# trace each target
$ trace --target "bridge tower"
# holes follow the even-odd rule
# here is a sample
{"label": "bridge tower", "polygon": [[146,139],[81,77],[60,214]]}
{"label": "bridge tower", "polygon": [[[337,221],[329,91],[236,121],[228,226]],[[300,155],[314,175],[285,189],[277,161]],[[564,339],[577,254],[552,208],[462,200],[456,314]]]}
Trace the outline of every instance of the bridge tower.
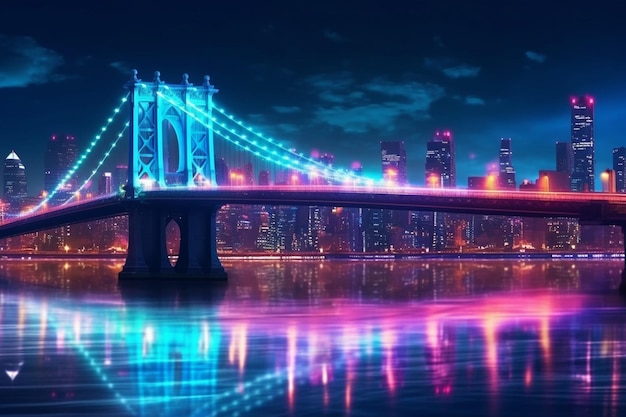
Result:
{"label": "bridge tower", "polygon": [[130,90],[130,136],[128,180],[126,194],[128,198],[135,198],[140,187],[166,187],[170,185],[198,186],[216,185],[214,149],[212,122],[212,95],[220,91],[210,84],[210,77],[205,75],[203,86],[195,87],[188,81],[188,74],[183,74],[182,84],[165,84],[160,78],[160,73],[156,71],[152,82],[143,82],[137,78],[137,71],[133,70],[131,78],[124,86]]}
{"label": "bridge tower", "polygon": [[[137,77],[137,71],[133,69],[130,80],[124,85],[130,92],[130,108],[128,177],[125,192],[125,201],[128,206],[129,220],[129,234],[128,253],[125,265],[119,275],[119,279],[160,279],[181,278],[226,279],[226,274],[217,256],[215,234],[215,216],[221,205],[215,204],[200,205],[176,201],[146,201],[141,199],[142,191],[167,188],[171,186],[198,187],[216,187],[216,178],[212,121],[213,95],[219,91],[210,82],[210,77],[206,75],[202,86],[194,87],[185,73],[180,84],[167,84],[160,80],[160,73],[156,71],[152,82],[144,82]],[[166,231],[168,224],[173,220],[180,228],[180,246],[178,259],[174,266],[170,264],[166,249]]]}

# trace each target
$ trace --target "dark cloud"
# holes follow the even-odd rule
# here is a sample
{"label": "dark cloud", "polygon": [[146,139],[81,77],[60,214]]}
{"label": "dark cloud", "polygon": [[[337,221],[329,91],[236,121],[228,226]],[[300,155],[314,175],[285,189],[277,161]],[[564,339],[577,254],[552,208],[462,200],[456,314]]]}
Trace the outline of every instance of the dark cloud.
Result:
{"label": "dark cloud", "polygon": [[337,43],[343,43],[347,41],[347,39],[346,38],[335,31],[329,29],[325,29],[323,33],[324,37],[332,42]]}
{"label": "dark cloud", "polygon": [[413,81],[394,82],[383,77],[378,77],[362,83],[357,83],[348,73],[338,73],[317,76],[310,79],[311,85],[325,88],[318,95],[319,99],[331,105],[319,105],[315,111],[315,121],[327,125],[338,128],[347,133],[365,133],[372,130],[388,132],[396,129],[395,122],[402,117],[407,117],[413,119],[424,119],[430,117],[429,110],[432,103],[444,96],[444,88],[432,83],[424,83]]}
{"label": "dark cloud", "polygon": [[290,114],[297,113],[301,112],[302,109],[298,106],[273,106],[272,109],[276,112],[280,114]]}
{"label": "dark cloud", "polygon": [[132,68],[125,63],[120,61],[115,61],[108,64],[110,65],[108,66],[116,70],[125,75],[129,75],[131,72]]}
{"label": "dark cloud", "polygon": [[479,75],[481,69],[480,67],[458,62],[456,59],[448,57],[442,57],[438,58],[426,57],[423,62],[424,68],[440,71],[446,76],[453,79],[462,78],[475,77]]}
{"label": "dark cloud", "polygon": [[0,88],[17,87],[26,87],[30,85],[39,85],[51,82],[56,82],[65,79],[63,75],[57,72],[58,68],[65,63],[63,57],[55,51],[44,47],[38,44],[32,37],[22,36],[8,37],[10,36],[0,35],[0,55],[2,58],[0,61]]}
{"label": "dark cloud", "polygon": [[525,56],[530,60],[538,63],[542,63],[546,61],[547,58],[546,55],[542,54],[532,51],[525,51]]}
{"label": "dark cloud", "polygon": [[484,100],[478,97],[472,96],[466,96],[464,100],[465,104],[472,105],[484,105],[486,104]]}
{"label": "dark cloud", "polygon": [[461,78],[474,77],[478,76],[481,69],[478,67],[465,64],[464,64],[454,66],[450,67],[444,68],[443,67],[442,72],[447,76],[454,79]]}

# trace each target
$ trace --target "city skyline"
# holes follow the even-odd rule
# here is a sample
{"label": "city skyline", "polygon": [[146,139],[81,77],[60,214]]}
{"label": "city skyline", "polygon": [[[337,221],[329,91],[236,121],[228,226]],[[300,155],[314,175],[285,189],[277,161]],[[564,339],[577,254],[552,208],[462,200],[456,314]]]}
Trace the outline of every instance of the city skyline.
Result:
{"label": "city skyline", "polygon": [[[491,164],[498,164],[499,139],[511,137],[517,182],[536,179],[539,170],[554,169],[555,143],[571,141],[569,103],[572,96],[592,95],[597,103],[595,119],[595,174],[612,167],[612,149],[620,146],[626,111],[621,104],[626,88],[621,76],[625,63],[620,51],[626,37],[612,4],[580,8],[532,3],[458,5],[454,2],[423,2],[411,9],[400,3],[379,4],[365,1],[357,10],[347,5],[319,2],[297,6],[279,2],[270,6],[225,4],[174,9],[168,14],[131,5],[83,6],[32,4],[8,4],[0,6],[0,50],[6,58],[0,65],[0,95],[11,104],[0,117],[3,129],[0,139],[9,153],[13,147],[26,165],[31,186],[43,190],[43,178],[36,174],[43,161],[47,140],[53,133],[75,135],[79,152],[89,143],[125,91],[122,86],[133,68],[138,68],[140,78],[151,81],[154,70],[160,70],[164,81],[177,84],[186,71],[193,83],[200,84],[205,73],[220,90],[215,101],[245,121],[306,154],[316,151],[335,154],[334,166],[348,168],[358,159],[366,176],[381,177],[377,151],[380,141],[405,141],[409,182],[422,185],[427,143],[436,130],[450,130],[455,137],[458,186],[463,186],[468,176],[485,176]],[[584,36],[577,36],[576,28],[584,28]]]}

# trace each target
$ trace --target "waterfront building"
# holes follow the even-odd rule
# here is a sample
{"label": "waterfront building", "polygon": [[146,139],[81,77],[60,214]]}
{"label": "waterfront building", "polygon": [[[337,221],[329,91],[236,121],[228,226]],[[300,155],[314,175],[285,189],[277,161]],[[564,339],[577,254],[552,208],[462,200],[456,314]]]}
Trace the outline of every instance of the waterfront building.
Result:
{"label": "waterfront building", "polygon": [[594,130],[594,111],[595,103],[593,98],[589,96],[573,97],[570,102],[571,106],[571,138],[573,157],[573,164],[570,183],[572,191],[594,191],[595,187],[595,165]]}
{"label": "waterfront building", "polygon": [[556,148],[556,171],[566,173],[569,181],[569,176],[571,175],[573,162],[572,146],[571,142],[561,142],[557,141],[555,146]]}
{"label": "waterfront building", "polygon": [[381,159],[383,179],[389,183],[399,185],[407,185],[407,167],[406,152],[403,141],[380,141],[381,153]]}
{"label": "waterfront building", "polygon": [[25,167],[17,154],[13,150],[6,156],[3,173],[4,197],[10,204],[12,208],[17,208],[27,196],[27,183]]}
{"label": "waterfront building", "polygon": [[511,138],[501,138],[499,157],[499,166],[498,185],[500,189],[516,189],[515,171],[512,162]]}
{"label": "waterfront building", "polygon": [[77,159],[77,147],[75,138],[70,135],[59,135],[53,134],[48,142],[47,148],[44,160],[44,188],[48,195],[52,195],[51,201],[57,203],[66,201],[78,189],[76,178],[73,177],[66,180],[66,176]]}
{"label": "waterfront building", "polygon": [[618,147],[613,149],[613,168],[615,179],[615,184],[616,192],[621,193],[626,192],[626,166],[625,162],[626,158],[626,147]]}
{"label": "waterfront building", "polygon": [[127,182],[128,170],[128,166],[123,164],[118,164],[114,168],[112,181],[113,179],[112,187],[115,192],[121,190],[125,186]]}
{"label": "waterfront building", "polygon": [[425,168],[425,182],[428,187],[441,188],[452,188],[456,187],[455,147],[450,131],[437,131],[432,139],[427,144],[427,148]]}
{"label": "waterfront building", "polygon": [[539,170],[539,177],[536,182],[538,191],[551,192],[559,192],[570,191],[570,180],[569,175],[562,171],[546,170]]}
{"label": "waterfront building", "polygon": [[111,172],[104,172],[101,176],[98,183],[98,195],[107,195],[112,194],[113,190],[113,180]]}

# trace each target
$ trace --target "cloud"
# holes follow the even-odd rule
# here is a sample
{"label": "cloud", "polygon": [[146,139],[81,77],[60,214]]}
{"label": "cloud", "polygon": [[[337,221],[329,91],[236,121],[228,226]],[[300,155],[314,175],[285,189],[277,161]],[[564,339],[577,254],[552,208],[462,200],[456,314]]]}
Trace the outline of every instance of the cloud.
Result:
{"label": "cloud", "polygon": [[0,61],[0,88],[19,87],[26,87],[30,85],[39,85],[63,80],[65,77],[55,71],[64,63],[63,57],[55,51],[44,47],[38,44],[32,37],[25,36],[11,37],[0,34],[0,56],[3,58]]}
{"label": "cloud", "polygon": [[279,129],[279,130],[287,134],[299,132],[301,130],[299,126],[295,124],[287,123],[280,123],[275,126]]}
{"label": "cloud", "polygon": [[332,42],[337,43],[343,43],[347,41],[347,39],[338,33],[334,31],[329,29],[325,29],[323,33],[324,37]]}
{"label": "cloud", "polygon": [[475,77],[479,75],[481,68],[477,66],[461,63],[454,59],[449,57],[441,57],[437,58],[425,57],[423,63],[424,67],[428,69],[440,71],[446,76],[453,79]]}
{"label": "cloud", "polygon": [[527,51],[526,50],[525,55],[529,60],[536,62],[541,63],[545,62],[547,58],[546,55],[542,54],[532,51]]}
{"label": "cloud", "polygon": [[116,70],[125,75],[129,75],[130,76],[132,68],[130,68],[127,64],[120,61],[116,61],[109,63],[109,67],[110,67]]}
{"label": "cloud", "polygon": [[466,96],[464,102],[468,105],[484,105],[486,104],[484,100],[478,97],[470,96]]}
{"label": "cloud", "polygon": [[328,90],[337,89],[343,89],[351,87],[355,83],[355,79],[351,73],[347,71],[344,71],[331,74],[324,74],[312,76],[305,81],[311,86],[318,89],[324,89]]}
{"label": "cloud", "polygon": [[383,77],[374,78],[366,82],[358,83],[349,73],[337,73],[313,77],[308,81],[314,86],[322,86],[326,88],[317,93],[318,97],[325,105],[318,106],[314,113],[316,122],[340,129],[347,133],[364,133],[372,130],[391,131],[396,128],[396,123],[400,118],[425,119],[430,117],[429,110],[432,103],[444,96],[444,89],[439,85],[414,81],[395,82]]}
{"label": "cloud", "polygon": [[273,106],[272,109],[276,112],[280,114],[290,114],[297,113],[301,111],[301,108],[298,106]]}
{"label": "cloud", "polygon": [[456,79],[460,78],[477,77],[481,69],[480,67],[472,66],[465,64],[462,64],[454,66],[441,69],[443,73],[450,78]]}

